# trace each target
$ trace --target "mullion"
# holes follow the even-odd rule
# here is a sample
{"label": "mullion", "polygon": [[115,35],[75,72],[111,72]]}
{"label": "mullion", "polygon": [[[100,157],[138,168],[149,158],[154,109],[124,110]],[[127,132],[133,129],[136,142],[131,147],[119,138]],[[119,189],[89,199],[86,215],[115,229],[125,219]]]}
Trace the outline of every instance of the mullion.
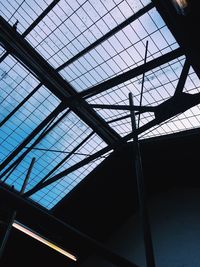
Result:
{"label": "mullion", "polygon": [[[117,127],[119,132],[121,132],[121,135],[123,132],[123,136],[126,132],[127,133],[131,132],[131,130],[128,126],[129,126],[130,126],[130,121],[127,121],[127,118],[124,122],[124,119],[123,122],[118,122],[113,125],[111,124],[112,127],[115,128]],[[124,129],[126,128],[127,130]],[[127,123],[128,125],[127,127]]]}
{"label": "mullion", "polygon": [[[164,125],[170,122],[171,122],[172,124],[173,122],[176,127],[178,132],[180,130],[175,124],[177,122],[182,122],[180,121],[184,119],[181,119],[181,120],[177,118],[179,114],[175,116],[169,119],[169,120],[162,123],[162,126],[166,126]],[[148,132],[151,132],[155,130],[156,129],[153,129]],[[158,128],[161,126],[159,125],[157,126],[155,127]],[[188,119],[186,118],[191,118],[194,116],[190,116],[190,117],[185,118]],[[147,134],[143,135],[144,136]],[[168,126],[169,128],[169,125]]]}
{"label": "mullion", "polygon": [[[22,6],[20,7],[27,16],[29,19],[33,21],[33,19],[26,10],[27,9],[22,8],[24,7]],[[22,17],[24,20],[24,22],[25,20],[28,26],[30,23],[30,21],[27,21],[27,19],[19,13],[20,17]],[[16,15],[14,13],[11,18],[9,20],[14,16]],[[32,11],[36,14],[33,8]],[[24,29],[25,30],[24,26],[22,25],[24,24],[21,25]]]}
{"label": "mullion", "polygon": [[[2,100],[0,104],[2,104],[5,100],[6,102],[8,98],[11,97],[17,101],[17,99],[16,99],[12,96],[14,92],[17,88],[22,87],[25,91],[26,89],[26,88],[21,86],[21,84],[23,81],[27,81],[25,82],[30,83],[25,79],[27,78],[31,75],[28,73],[19,83],[14,86],[15,87],[10,87],[10,84],[8,84],[4,81],[10,88],[12,88],[12,91],[9,92],[9,94],[7,94],[7,96]],[[33,90],[33,87],[28,91],[26,91],[28,95],[30,92],[32,88]],[[22,96],[21,93],[18,93],[18,94]],[[30,85],[31,87],[31,84]]]}
{"label": "mullion", "polygon": [[[52,125],[48,128],[49,123],[55,119],[58,115],[58,114],[62,112],[65,108],[63,103],[60,103],[41,123],[24,139],[8,157],[2,162],[1,167],[2,173],[0,177],[3,177],[12,167],[13,166],[19,162],[21,162],[27,154],[31,151],[32,147],[33,147],[39,143],[44,136],[59,122],[59,119]],[[32,141],[35,137],[37,137],[36,138],[29,148],[25,151],[15,160],[13,161],[14,158],[23,150],[24,146],[25,146]],[[12,160],[13,162],[12,163],[7,169],[3,171],[3,169],[6,167],[7,163],[11,162]],[[44,128],[46,129],[47,127],[47,130],[43,130]],[[43,132],[41,133],[42,130]]]}
{"label": "mullion", "polygon": [[[18,62],[14,60],[13,59],[11,55],[11,57],[14,63],[12,67],[7,71],[7,76],[8,74],[10,78],[14,81],[13,79],[9,74],[10,71],[14,71],[20,78],[24,79],[25,78],[18,73],[20,72],[16,72],[15,69],[15,68],[17,65],[21,67],[20,68],[24,71],[22,72],[25,73],[29,75],[32,75],[25,69],[24,68],[19,62]],[[9,67],[10,66],[6,63],[8,62],[5,62],[3,63]],[[34,78],[33,76],[33,80],[36,80],[35,76]],[[27,76],[28,75],[24,76],[27,77]],[[28,81],[27,83],[29,83],[31,85]],[[6,60],[5,58],[4,60]]]}
{"label": "mullion", "polygon": [[[163,27],[159,28],[161,27],[158,28],[161,34],[165,40],[169,47],[170,45],[165,37],[162,32],[161,29],[165,28]],[[153,20],[151,13],[150,15],[150,11],[148,14],[155,26],[158,27],[155,22],[154,19]],[[166,25],[165,27],[167,27]]]}
{"label": "mullion", "polygon": [[[3,145],[4,142],[7,142],[7,139],[12,136],[13,133],[17,133],[18,128],[19,129],[22,129],[23,131],[23,126],[22,126],[24,123],[24,121],[20,121],[22,122],[16,127],[14,128],[16,129],[8,134],[7,135],[5,139],[1,142],[0,141],[0,145]],[[34,107],[34,111],[33,112],[29,112],[31,113],[26,117],[25,122],[28,119],[33,120],[31,119],[30,118],[36,109],[38,109],[38,107],[42,106],[44,102],[48,99],[49,95],[42,101],[38,103],[40,104],[37,106],[32,105],[31,102],[32,101],[29,101],[32,106]],[[36,126],[34,125],[36,128],[37,126],[36,124]],[[26,109],[25,106],[24,108]],[[22,137],[24,136],[23,134]],[[32,130],[34,130],[33,128]]]}
{"label": "mullion", "polygon": [[[161,68],[161,71],[165,77],[166,77],[170,84],[171,83],[172,84],[170,80],[169,79],[169,78],[165,73],[164,69],[168,68],[168,66],[171,70],[172,71],[175,73],[173,70],[172,65],[172,64],[168,63],[166,67],[164,68]],[[160,95],[163,100],[165,99],[162,97],[162,92],[159,91],[161,90],[156,90],[159,95]],[[162,85],[162,81],[159,77],[159,74],[158,76],[157,74],[156,78]],[[151,80],[149,81],[152,85],[153,88],[153,84],[151,82]],[[176,63],[173,63],[175,64],[180,60],[176,60]],[[177,76],[177,80],[180,78],[176,75]],[[162,87],[164,87],[163,85]]]}
{"label": "mullion", "polygon": [[[9,14],[10,12],[10,18],[7,19],[10,20],[11,19],[13,15],[9,9],[5,6],[3,2],[0,3],[4,6],[3,7],[8,11]],[[9,5],[15,10],[14,6],[12,4],[12,2],[11,4],[9,0]],[[16,1],[15,3],[17,3]],[[19,5],[20,7],[20,4]],[[5,14],[4,13],[4,15],[5,15]]]}
{"label": "mullion", "polygon": [[[83,149],[87,151],[90,156],[92,152],[94,152],[98,151],[101,144],[102,143],[104,143],[102,139],[101,141],[100,137],[99,139],[97,135],[95,135],[91,137],[91,140],[87,140],[84,147],[83,146],[78,149],[77,152],[79,152]],[[90,144],[93,143],[95,144]],[[91,148],[93,149],[90,149]]]}
{"label": "mullion", "polygon": [[[59,69],[60,70],[68,65],[73,62],[73,58],[69,60],[65,63],[60,66]],[[125,22],[127,21],[124,21],[123,23],[118,25],[118,26],[115,27],[115,32],[116,32],[118,28],[116,27],[118,27],[124,23],[126,24]],[[75,56],[73,57],[77,59],[79,57],[76,57],[80,55],[79,54],[81,54],[81,52],[78,54]],[[105,36],[109,35],[110,38],[111,35],[109,33],[108,31],[108,33],[103,36]],[[153,7],[151,5],[147,5],[149,6],[147,7],[151,9]],[[82,52],[86,52],[84,50],[87,50],[87,48],[82,51]],[[103,38],[102,36],[99,40]],[[93,43],[96,44],[96,42]],[[101,41],[103,41],[102,39]],[[128,19],[127,20],[128,22]],[[125,25],[124,26],[125,28]],[[113,29],[114,31],[114,28]],[[98,40],[97,41],[98,43]],[[83,54],[85,53],[82,53]]]}
{"label": "mullion", "polygon": [[[97,62],[97,65],[94,67],[92,67],[92,66],[89,61],[88,61],[86,57],[83,58],[88,62],[88,63],[92,68],[88,71],[95,70],[96,67],[100,67],[103,72],[104,70],[101,65],[102,64],[98,64],[98,63],[91,53],[89,51],[90,56],[92,57],[95,62]],[[95,48],[96,53],[101,57],[101,56],[97,50]],[[100,29],[99,28],[96,24],[96,28],[97,27],[100,32],[102,30]],[[95,37],[93,33],[90,29],[87,30],[90,30],[91,34]],[[103,78],[100,74],[99,72],[98,75],[100,75],[102,78],[103,80]],[[90,3],[95,10],[96,10],[91,3]],[[107,13],[104,15],[105,16]],[[83,23],[86,25],[84,22]],[[80,61],[79,62],[81,65]]]}
{"label": "mullion", "polygon": [[[41,42],[40,42],[34,47],[36,48],[40,45],[42,45],[43,41],[44,43],[47,38],[50,38],[53,43],[54,41],[55,40],[51,39],[51,35],[56,33],[55,32],[63,23],[67,29],[71,32],[71,34],[75,36],[74,40],[75,38],[76,40],[76,37],[71,30],[65,23],[65,21],[69,20],[73,23],[76,28],[77,28],[77,27],[71,19],[72,16],[88,1],[86,1],[82,4],[75,10],[73,12],[68,18],[68,15],[64,21],[63,21],[58,25],[56,27],[52,32],[50,28],[49,27],[50,32],[49,34],[45,36],[46,37],[42,39]],[[71,43],[69,41],[68,44],[65,44],[61,41],[63,40],[59,39],[57,35],[56,36],[55,34],[56,38],[58,38],[61,43],[63,43],[63,47],[61,48],[58,47],[59,49],[54,55],[58,53],[59,50],[61,50],[69,44]],[[45,22],[45,21],[42,22],[45,24],[48,28],[48,26]],[[48,60],[53,56],[50,56],[50,57],[46,59]],[[51,21],[51,18],[49,16],[48,17]],[[42,31],[43,31],[41,27],[39,26]],[[34,38],[34,36],[31,37]],[[58,5],[60,6],[59,3]],[[53,9],[52,11],[54,12]],[[45,32],[44,33],[45,35]]]}
{"label": "mullion", "polygon": [[[118,55],[122,60],[125,64],[126,65],[127,65],[127,68],[130,68],[126,63],[123,59],[120,54],[123,52],[121,51],[122,52],[117,52],[115,48],[109,40],[110,39],[107,40],[116,52],[116,57]],[[124,48],[117,36],[118,35],[114,35],[114,36],[119,42],[122,46]],[[120,13],[121,13],[124,18],[125,19],[126,19],[120,9],[118,8]],[[113,16],[111,15],[113,14],[110,14],[111,16],[116,22],[117,24],[117,22]],[[135,63],[135,60],[132,61]],[[126,50],[125,48],[123,51]],[[116,64],[118,65],[117,62]],[[122,72],[122,69],[121,70]]]}
{"label": "mullion", "polygon": [[[89,70],[89,71],[94,70],[96,69],[94,68],[101,67],[102,64],[107,63],[107,61],[114,60],[115,57],[118,56],[122,59],[125,64],[127,63],[123,60],[123,59],[120,54],[124,51],[127,51],[125,50],[119,52],[118,53],[117,51],[115,55],[111,56],[110,57],[108,60],[102,63],[101,63],[94,67]],[[88,72],[88,70],[86,71],[77,77],[71,80],[70,83],[73,82],[79,78],[87,74]],[[120,74],[120,73],[125,70],[121,69],[119,70],[121,71],[115,72],[113,76]],[[129,66],[127,64],[127,69],[129,69],[135,65],[136,63],[133,59],[134,63],[133,64]],[[111,43],[107,40],[111,46],[115,49],[112,44],[113,43]],[[136,44],[141,42],[143,40],[138,40],[140,41],[136,42]],[[119,67],[118,63],[115,60],[116,65]],[[102,83],[104,80],[106,79],[102,80]],[[156,51],[155,55],[157,53]],[[130,46],[131,48],[131,45]],[[141,61],[142,63],[142,60]],[[112,70],[113,72],[113,69]]]}
{"label": "mullion", "polygon": [[[83,169],[81,173],[80,170],[79,170],[77,175],[74,174],[74,173],[78,171],[73,172],[74,177],[75,175],[76,177],[76,178],[70,181],[72,182],[69,182],[67,188],[71,188],[69,187],[72,186],[72,188],[74,187],[73,184],[75,181],[77,185],[79,181],[77,183],[76,181],[80,178],[78,177],[85,173],[86,170],[87,172],[87,169],[85,168],[81,168]],[[45,191],[47,192],[40,198],[41,201],[43,197],[44,199],[50,192],[51,194],[51,189],[49,189]],[[61,191],[61,195],[66,189],[64,186],[63,190],[59,190]],[[52,202],[54,202],[56,199],[57,197],[58,196],[54,197]],[[90,165],[94,163],[95,162],[92,162],[87,165]],[[66,178],[64,177],[60,180],[64,180]],[[50,202],[47,207],[51,205],[49,204],[53,204]],[[98,160],[97,158],[96,161]],[[70,191],[71,189],[69,189],[69,190]]]}
{"label": "mullion", "polygon": [[[162,27],[159,27],[157,26],[152,18],[149,13],[146,13],[147,17],[148,15],[149,17],[153,22],[157,29],[157,31],[159,31],[165,40],[167,45],[168,45],[169,48],[170,46],[166,39],[163,35],[161,31],[161,29],[167,28],[167,27],[166,25]],[[140,19],[140,17],[138,20],[140,23],[142,27],[147,34],[148,37],[151,37],[152,32],[150,35],[143,24]],[[159,52],[160,50],[156,42],[151,38],[152,41],[157,48]]]}
{"label": "mullion", "polygon": [[[20,7],[23,11],[28,17],[31,21],[35,21],[33,19],[26,10],[27,9],[22,8],[24,7],[22,6]],[[19,13],[18,13],[21,18],[27,23],[28,27],[32,24],[31,23],[30,21],[26,21],[28,20],[24,17],[26,16],[23,16]],[[24,28],[24,32],[26,29],[23,25],[23,24],[20,25]],[[36,14],[34,10],[35,9],[32,9],[35,14]],[[9,20],[14,16],[12,15],[10,19]],[[42,8],[41,10],[43,11]]]}
{"label": "mullion", "polygon": [[[40,134],[41,135],[36,138],[38,139],[42,137],[40,136],[43,136],[45,133],[51,126],[55,119],[55,117],[51,119],[51,120]],[[23,160],[23,158],[20,160],[17,159],[16,161],[16,165],[14,165],[14,166],[6,177],[3,181],[4,183],[6,179],[7,180],[10,175],[19,165]],[[21,184],[19,183],[18,182],[18,176],[14,181],[12,178],[12,183],[16,183],[17,182],[19,186]],[[27,167],[24,172],[20,171],[22,176],[24,174],[27,172]],[[32,148],[30,147],[27,149],[29,150]],[[20,156],[19,159],[21,156],[20,154]],[[2,176],[4,176],[3,174]],[[22,153],[23,155],[23,152]]]}
{"label": "mullion", "polygon": [[[84,57],[84,59],[88,62],[89,66],[90,64],[92,68],[88,71],[84,73],[85,74],[87,74],[89,71],[94,70],[95,70],[96,67],[99,67],[104,71],[102,67],[101,68],[101,64],[98,64],[94,67],[92,67],[92,66],[88,60],[86,60],[88,59]],[[90,54],[90,55],[94,60],[95,61],[97,62],[94,57]],[[72,82],[78,78],[74,78],[76,79],[73,79],[69,82]],[[79,64],[81,64],[83,66],[81,62],[79,60]],[[100,57],[100,55],[97,50],[96,51],[99,55]],[[80,77],[79,75],[79,79],[82,75],[83,77],[83,75],[82,73]],[[93,36],[95,35],[90,31]],[[100,30],[97,25],[96,27]],[[85,78],[89,81],[86,76]],[[100,75],[102,77],[99,73],[97,74]],[[74,67],[76,67],[75,64]],[[93,79],[95,79],[94,76]],[[83,23],[85,24],[84,21]],[[96,81],[97,83],[97,80]]]}
{"label": "mullion", "polygon": [[[55,157],[52,157],[51,160],[53,161],[49,162],[44,160],[46,159],[42,158],[45,156],[46,152],[43,152],[39,158],[37,154],[37,158],[38,164],[40,162],[39,159],[41,159],[45,161],[46,163],[50,164],[57,159],[59,156],[58,157],[57,155],[55,160]],[[43,172],[44,170],[48,170],[47,165],[45,169],[44,165],[39,165],[43,168]],[[32,179],[31,182],[34,182],[37,177],[36,177]],[[52,147],[56,144],[54,144],[50,146],[50,150],[51,148]],[[60,139],[62,139],[62,136],[60,136]],[[84,131],[87,132],[87,129]],[[60,162],[58,161],[57,161],[58,163]],[[24,174],[26,172],[25,170]],[[70,153],[69,151],[68,153]]]}
{"label": "mullion", "polygon": [[[58,157],[57,155],[55,159],[55,157],[51,157],[52,162],[51,160],[51,162],[46,161],[46,163],[50,164],[54,161],[56,160],[59,164],[60,160],[59,161],[60,154]],[[39,158],[37,158],[38,160],[41,159],[45,161],[45,159],[43,159],[43,156],[45,156],[46,152],[43,152]],[[50,147],[50,149],[55,146],[56,143],[53,143]],[[57,139],[57,141],[58,143],[60,139],[61,141],[63,137],[61,135],[58,141]],[[87,128],[84,132],[80,133],[83,134],[85,132],[85,134],[88,130]],[[40,166],[44,168],[42,169],[45,170],[44,167],[45,166]],[[32,179],[33,182],[35,179]],[[72,150],[75,148],[71,148]],[[67,149],[67,147],[64,148]],[[65,141],[64,139],[63,141]]]}
{"label": "mullion", "polygon": [[48,180],[51,175],[61,168],[62,168],[62,165],[65,164],[68,159],[70,159],[74,152],[76,152],[79,147],[83,145],[84,145],[85,141],[93,135],[93,132],[92,132],[82,140],[77,146],[72,149],[70,153],[66,156],[55,166],[36,184],[42,184],[43,182]]}
{"label": "mullion", "polygon": [[[150,92],[152,90],[156,90],[154,88],[147,91]],[[138,89],[137,86],[136,88],[134,82],[133,85],[136,89]],[[156,75],[156,72],[158,71],[153,72],[154,75]],[[119,89],[125,87],[123,86],[121,87],[120,85]],[[159,69],[157,70],[159,71],[163,69],[161,68]],[[152,74],[147,74],[147,77],[150,75]],[[132,81],[129,81],[129,83],[130,85]],[[138,97],[140,93],[141,92],[138,92]],[[166,67],[167,66],[163,67],[166,68]],[[106,94],[107,93],[103,94],[106,95]],[[128,85],[127,83],[126,86]],[[136,94],[135,96],[137,96]],[[173,81],[172,80],[172,82],[173,82]],[[170,82],[169,81],[169,83],[170,83]],[[166,85],[166,84],[165,83],[165,85]],[[112,91],[111,90],[111,92],[112,92]]]}
{"label": "mullion", "polygon": [[[85,131],[81,133],[81,136],[84,132],[85,134],[88,130],[87,128]],[[76,148],[74,147],[70,148],[73,150]],[[62,136],[60,136],[60,141],[62,138]],[[66,149],[71,145],[69,144],[70,145],[65,148]],[[50,147],[50,148],[54,146],[54,144]],[[71,130],[69,127],[69,132]],[[78,120],[77,125],[79,122]],[[58,163],[59,165],[60,160]],[[33,181],[36,179],[31,180]],[[82,142],[81,140],[80,142]],[[89,133],[89,135],[90,135],[90,134]],[[77,145],[78,145],[78,144],[77,143]],[[70,151],[70,153],[71,153],[71,152]],[[63,160],[63,159],[62,158],[62,160]]]}
{"label": "mullion", "polygon": [[[31,25],[28,21],[25,20],[29,26],[28,27],[27,29],[24,29],[24,32],[22,34],[23,37],[27,36],[32,28],[33,28],[38,25],[38,24],[48,13],[50,11],[49,8],[53,8],[57,3],[57,2],[58,1],[54,0],[49,4],[49,7],[45,0],[44,2],[46,5],[47,6],[43,9],[35,0],[34,2],[39,8],[41,12],[40,14],[35,20],[31,17],[29,15],[26,11],[27,10],[22,7],[23,13],[24,11],[26,15],[27,13],[27,15],[32,21]],[[30,5],[26,2],[26,6],[27,4],[31,9],[33,12],[34,13],[37,15],[37,13],[33,10],[35,9],[32,9]],[[19,14],[24,20],[24,16],[23,18],[19,12]],[[39,22],[38,19],[38,18],[40,18]],[[23,24],[20,25],[23,27]]]}
{"label": "mullion", "polygon": [[[195,115],[192,109],[191,110],[191,111],[193,115],[193,117],[195,117],[199,123],[200,125],[200,113],[199,111],[199,115],[197,117],[196,114]],[[199,104],[197,107],[199,110],[200,111],[200,109],[199,108]]]}
{"label": "mullion", "polygon": [[[66,179],[70,179],[70,181],[66,183],[68,183],[68,184],[67,188],[75,182],[77,184],[79,183],[77,182],[76,181],[80,175],[86,171],[87,171],[86,167],[87,165],[85,166],[84,166],[81,168],[76,170],[70,174],[69,175],[60,179],[60,181],[57,181],[55,186],[62,182],[66,177],[68,178]],[[46,188],[45,187],[46,191],[45,189],[46,192],[41,196],[39,200],[41,200],[50,193],[51,193],[51,187],[50,189]],[[78,175],[77,174],[75,179],[71,178],[68,177],[70,175],[76,173],[77,171]],[[89,166],[90,165],[99,160],[101,158],[98,158],[94,160],[88,164]],[[66,190],[66,187],[63,187],[63,190],[59,190],[62,192]],[[83,169],[82,173],[81,171],[80,173],[80,169]],[[38,190],[37,194],[39,192]],[[73,185],[72,188],[74,187]]]}
{"label": "mullion", "polygon": [[[101,97],[103,95],[107,94],[108,91],[109,93],[110,87],[109,89],[98,93],[99,96],[97,97]],[[87,97],[92,99],[95,97],[96,97],[96,95],[94,96]],[[133,78],[130,80],[135,79],[135,77]],[[120,85],[121,84],[117,85],[120,86]],[[155,68],[156,69],[159,67]],[[126,83],[128,82],[127,80]],[[114,85],[114,87],[115,87],[115,86]]]}
{"label": "mullion", "polygon": [[[90,28],[94,25],[90,26],[91,27],[87,28],[82,32],[76,36],[70,41],[66,44],[62,44],[65,45],[59,49],[56,53],[57,55],[61,50],[62,52],[62,49],[66,48],[69,44],[73,43],[73,41],[77,40],[79,43],[78,38],[83,35],[84,37],[84,33],[89,30],[90,30]],[[96,23],[103,18],[99,18],[95,23]],[[83,5],[83,9],[84,11],[84,7]],[[88,1],[83,2],[85,3]],[[78,14],[77,15],[79,18]],[[68,26],[67,28],[69,29]],[[96,37],[95,38],[96,40]],[[67,49],[68,51],[68,48]]]}
{"label": "mullion", "polygon": [[8,22],[13,18],[11,17],[15,17],[14,16],[18,11],[21,6],[22,6],[25,1],[26,0],[24,0],[20,3],[22,4],[19,4],[18,8],[16,9],[8,21]]}
{"label": "mullion", "polygon": [[[100,67],[102,71],[106,74],[104,71],[104,70],[101,65],[102,64],[98,64],[98,63],[94,57],[93,58],[92,54],[89,53],[91,57],[92,57],[95,62],[97,62],[97,65],[94,67],[92,67],[91,63],[90,65],[90,60],[89,62],[85,56],[84,58],[88,63],[91,67],[91,69],[83,74],[81,74],[81,76],[85,75],[89,72],[93,70],[95,70],[95,68]],[[101,56],[97,50],[96,49],[96,53],[101,57]],[[74,78],[76,79],[73,79],[69,82],[72,82],[78,78]],[[80,64],[83,66],[81,62],[78,60],[79,61],[79,65]],[[100,74],[100,73],[97,74],[100,75],[100,78],[101,76],[103,81],[103,78]],[[98,82],[94,77],[92,78],[96,80],[96,82]],[[75,65],[74,66],[75,68]],[[79,77],[80,79],[80,76]]]}

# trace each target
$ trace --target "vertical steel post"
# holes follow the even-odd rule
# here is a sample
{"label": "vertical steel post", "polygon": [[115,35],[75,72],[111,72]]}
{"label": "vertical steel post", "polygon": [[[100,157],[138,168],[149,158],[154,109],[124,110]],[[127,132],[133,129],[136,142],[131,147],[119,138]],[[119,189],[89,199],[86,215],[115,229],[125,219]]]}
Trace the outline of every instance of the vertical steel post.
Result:
{"label": "vertical steel post", "polygon": [[[144,86],[145,72],[143,72],[142,79],[141,88],[140,101],[139,105],[141,108],[142,103],[142,99],[143,95]],[[144,65],[146,64],[147,58],[148,46],[148,42],[147,40],[145,50]],[[138,122],[138,127],[139,129],[140,117],[140,113],[139,111]]]}
{"label": "vertical steel post", "polygon": [[0,259],[2,259],[3,253],[5,249],[6,243],[7,245],[8,238],[9,238],[12,227],[12,225],[16,217],[16,211],[14,211],[10,216],[9,221],[6,227],[5,234],[1,243],[0,248]]}
{"label": "vertical steel post", "polygon": [[20,194],[23,195],[25,191],[26,186],[30,177],[30,174],[32,170],[33,166],[35,162],[35,157],[32,158],[32,159],[28,170],[24,181],[22,187],[20,191]]}
{"label": "vertical steel post", "polygon": [[[1,243],[0,250],[0,259],[2,259],[3,253],[4,251],[9,237],[12,229],[12,226],[16,217],[17,213],[17,212],[15,209],[11,214],[5,232],[5,234]],[[22,187],[20,191],[20,195],[23,195],[24,192],[27,184],[30,177],[30,174],[32,169],[35,162],[35,158],[32,158],[31,162],[29,167],[24,181]]]}
{"label": "vertical steel post", "polygon": [[[140,147],[139,145],[137,132],[136,125],[135,113],[133,109],[134,108],[131,108],[131,120],[133,139],[135,158],[135,163],[136,175],[138,190],[139,207],[140,213],[143,229],[143,234],[145,250],[146,261],[147,267],[155,267],[155,261],[154,256],[152,239],[150,225],[149,220],[149,216],[147,207],[147,203],[145,190],[144,185],[144,180],[142,168],[142,163],[141,158]],[[134,107],[133,102],[133,98],[132,93],[129,93],[129,101],[130,107]]]}

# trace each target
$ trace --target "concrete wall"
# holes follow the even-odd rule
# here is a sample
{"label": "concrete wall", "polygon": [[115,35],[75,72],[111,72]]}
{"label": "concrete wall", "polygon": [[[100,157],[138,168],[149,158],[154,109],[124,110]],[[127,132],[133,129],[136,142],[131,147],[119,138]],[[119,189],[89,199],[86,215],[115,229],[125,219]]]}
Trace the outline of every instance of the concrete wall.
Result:
{"label": "concrete wall", "polygon": [[[156,266],[161,267],[196,267],[200,266],[200,190],[192,189],[176,190],[154,197],[149,204],[151,219],[151,224],[156,262]],[[106,245],[116,252],[134,262],[142,267],[146,267],[141,230],[138,215],[131,217],[120,230],[112,236]],[[114,265],[100,259],[99,257],[93,256],[88,259],[81,267],[110,267]]]}

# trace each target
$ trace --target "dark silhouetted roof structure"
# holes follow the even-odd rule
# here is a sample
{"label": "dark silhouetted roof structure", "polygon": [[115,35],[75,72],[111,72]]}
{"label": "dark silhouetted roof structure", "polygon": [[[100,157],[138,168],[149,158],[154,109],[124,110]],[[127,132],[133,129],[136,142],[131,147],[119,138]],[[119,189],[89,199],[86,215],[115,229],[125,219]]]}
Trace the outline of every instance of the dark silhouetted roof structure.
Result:
{"label": "dark silhouetted roof structure", "polygon": [[[190,30],[198,26],[198,4],[193,0],[181,9],[173,6],[174,1],[144,0],[43,0],[39,1],[13,0],[0,1],[0,103],[0,176],[2,190],[10,191],[18,196],[22,186],[32,159],[35,160],[25,192],[20,198],[48,213],[54,212],[67,201],[69,193],[78,192],[78,188],[87,183],[87,176],[96,172],[95,168],[111,154],[122,150],[132,139],[132,135],[128,94],[132,93],[134,97],[134,109],[137,120],[140,116],[140,124],[136,131],[140,140],[152,138],[197,129],[200,121],[200,85],[199,42],[197,34]],[[147,58],[145,63],[145,49],[148,40]]]}

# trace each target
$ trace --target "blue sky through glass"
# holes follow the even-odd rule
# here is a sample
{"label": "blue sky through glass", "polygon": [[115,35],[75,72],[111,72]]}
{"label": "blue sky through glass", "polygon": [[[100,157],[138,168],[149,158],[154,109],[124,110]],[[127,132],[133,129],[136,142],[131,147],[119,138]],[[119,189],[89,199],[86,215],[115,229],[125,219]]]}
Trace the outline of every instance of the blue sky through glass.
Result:
{"label": "blue sky through glass", "polygon": [[[25,38],[49,64],[56,68],[69,60],[151,2],[146,0],[60,0],[53,8],[30,32]],[[140,65],[144,63],[145,46],[147,39],[149,43],[147,61],[150,61],[176,49],[178,45],[156,9],[152,8],[151,10],[98,45],[58,72],[77,92],[81,92]],[[52,124],[59,121],[56,125],[26,156],[6,179],[7,185],[14,185],[19,192],[32,158],[36,158],[28,185],[27,190],[32,188],[45,177],[49,179],[60,172],[70,167],[103,148],[107,145],[95,132],[72,111],[66,109],[56,116]],[[0,161],[3,162],[44,119],[62,102],[44,86],[40,86],[0,129]],[[0,101],[0,123],[39,85],[39,81],[26,68],[9,54],[0,64],[0,86],[1,90]],[[145,73],[143,105],[155,106],[170,98],[174,94],[185,60],[185,55]],[[99,157],[84,167],[80,168],[50,185],[40,190],[31,196],[33,200],[50,210],[57,203],[91,172],[106,157]],[[47,0],[38,1],[34,0],[0,0],[1,15],[12,25],[18,20],[17,32],[23,33],[53,1]],[[85,100],[90,104],[113,104],[128,105],[128,93],[133,92],[135,105],[139,104],[142,77],[139,76],[120,84]],[[142,134],[139,138],[146,138],[198,127],[200,118],[199,106],[196,106],[162,124]],[[184,91],[192,94],[199,93],[200,82],[194,71],[191,67],[184,87]],[[122,137],[131,132],[130,118],[109,123],[110,127]],[[125,111],[94,109],[107,122],[129,113]],[[154,119],[154,114],[147,112],[141,115],[141,126]],[[19,156],[30,147],[42,131],[40,131],[26,147],[20,152]],[[0,46],[0,57],[6,51]],[[6,167],[7,168],[14,162],[15,158]],[[66,113],[65,117],[61,117]]]}

